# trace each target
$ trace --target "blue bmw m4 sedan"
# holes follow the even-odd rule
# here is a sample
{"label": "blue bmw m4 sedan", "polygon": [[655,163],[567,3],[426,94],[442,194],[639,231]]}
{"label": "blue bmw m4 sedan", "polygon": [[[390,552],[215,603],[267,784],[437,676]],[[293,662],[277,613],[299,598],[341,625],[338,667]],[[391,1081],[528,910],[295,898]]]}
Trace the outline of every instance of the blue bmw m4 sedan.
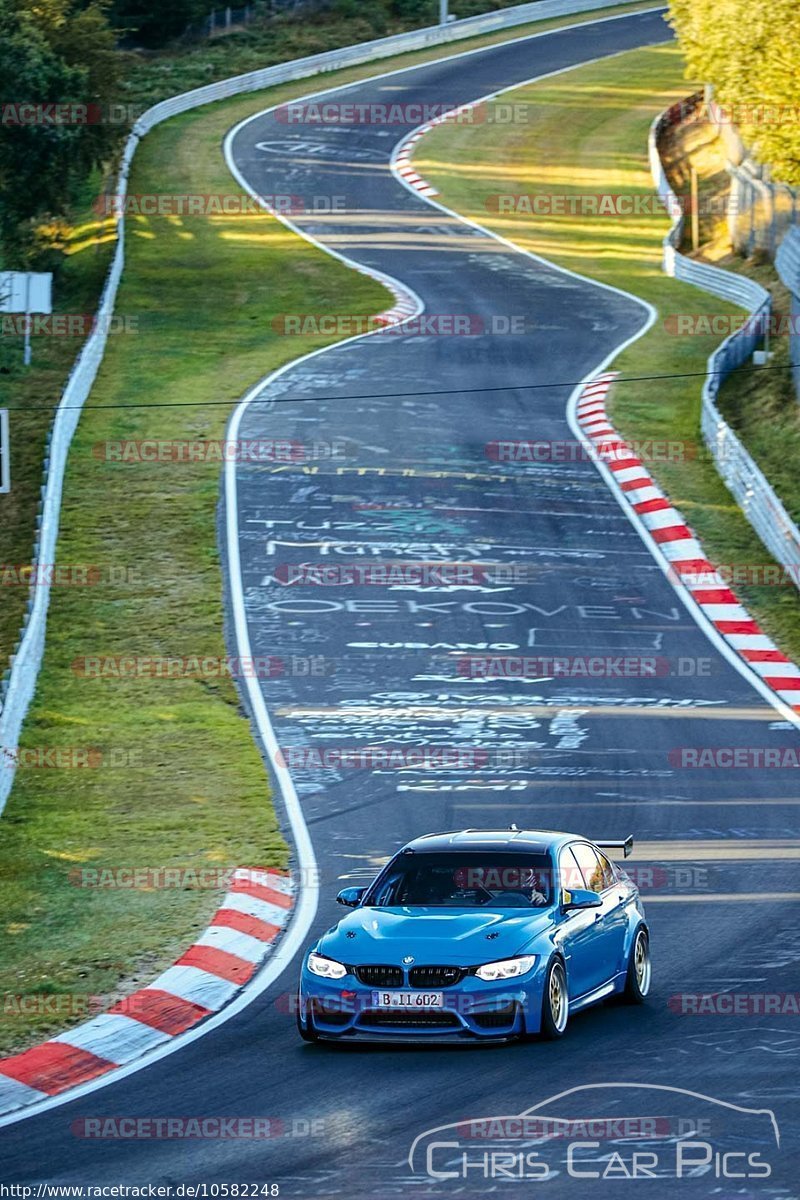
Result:
{"label": "blue bmw m4 sedan", "polygon": [[616,994],[622,1002],[643,1003],[651,984],[650,938],[638,887],[605,852],[631,853],[632,839],[595,844],[577,834],[512,828],[504,830],[470,830],[417,837],[394,855],[369,886],[340,891],[337,902],[352,910],[324,934],[307,953],[303,962],[297,1009],[299,1033],[304,1040],[501,1041],[532,1036],[554,1039],[564,1035],[570,1014]]}

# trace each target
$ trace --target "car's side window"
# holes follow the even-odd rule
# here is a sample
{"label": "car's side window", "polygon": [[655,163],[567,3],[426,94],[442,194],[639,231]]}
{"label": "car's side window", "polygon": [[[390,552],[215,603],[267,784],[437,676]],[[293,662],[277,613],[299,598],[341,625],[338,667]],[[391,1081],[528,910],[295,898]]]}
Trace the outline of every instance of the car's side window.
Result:
{"label": "car's side window", "polygon": [[399,879],[397,873],[384,876],[375,895],[372,900],[372,904],[379,906],[387,906],[393,904],[403,904],[403,898],[397,895]]}
{"label": "car's side window", "polygon": [[616,875],[613,864],[610,861],[602,852],[596,851],[602,872],[603,884],[603,889],[610,888],[614,886],[617,881]]}
{"label": "car's side window", "polygon": [[586,843],[574,843],[572,847],[584,880],[584,886],[588,889],[599,893],[612,884],[604,882],[604,874],[603,867],[597,853],[592,846]]}
{"label": "car's side window", "polygon": [[558,885],[563,900],[565,892],[570,892],[575,889],[585,888],[583,875],[570,846],[566,846],[560,851],[558,863],[559,868],[558,875]]}

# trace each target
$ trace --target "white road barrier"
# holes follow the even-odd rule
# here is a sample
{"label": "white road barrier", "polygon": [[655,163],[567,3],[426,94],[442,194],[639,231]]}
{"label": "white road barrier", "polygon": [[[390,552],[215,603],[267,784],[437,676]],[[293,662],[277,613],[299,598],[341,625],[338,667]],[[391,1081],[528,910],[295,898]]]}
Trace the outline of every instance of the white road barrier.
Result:
{"label": "white road barrier", "polygon": [[[5,806],[15,776],[14,759],[24,718],[32,700],[43,655],[50,588],[45,579],[47,565],[55,563],[62,489],[69,447],[80,416],[102,360],[124,261],[124,215],[119,215],[116,224],[116,249],[101,298],[96,326],[77,359],[59,404],[48,441],[34,561],[43,580],[32,588],[19,644],[0,686],[0,754],[6,763],[0,771],[0,814]],[[546,19],[623,6],[631,0],[540,0],[458,21],[443,27],[433,26],[302,58],[231,78],[174,96],[151,107],[138,119],[124,149],[115,194],[125,197],[131,163],[138,143],[145,134],[170,117],[219,100],[370,61]]]}
{"label": "white road barrier", "polygon": [[[658,136],[669,124],[675,123],[687,108],[683,102],[666,110],[652,122],[649,137],[649,153],[651,173],[658,193],[673,215],[673,224],[663,243],[663,268],[666,274],[689,283],[748,310],[754,319],[727,337],[708,359],[708,372],[702,388],[701,426],[703,437],[721,477],[764,544],[778,562],[794,568],[800,567],[800,532],[764,475],[719,411],[716,403],[720,387],[732,372],[749,360],[762,338],[761,329],[767,327],[771,312],[771,296],[767,290],[748,278],[689,258],[679,252],[685,217],[668,181],[658,149]],[[794,570],[788,573],[800,587],[800,571]]]}

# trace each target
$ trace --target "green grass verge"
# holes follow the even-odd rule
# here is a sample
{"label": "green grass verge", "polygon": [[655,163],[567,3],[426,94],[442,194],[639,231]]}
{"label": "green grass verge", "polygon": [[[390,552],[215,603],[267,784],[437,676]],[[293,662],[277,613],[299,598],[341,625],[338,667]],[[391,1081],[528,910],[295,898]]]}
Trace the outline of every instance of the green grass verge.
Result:
{"label": "green grass verge", "polygon": [[[14,406],[10,416],[12,489],[8,495],[0,495],[0,564],[14,569],[0,573],[0,624],[0,676],[18,639],[28,594],[28,587],[15,585],[16,568],[31,561],[36,510],[43,478],[43,452],[46,435],[52,420],[52,407],[63,387],[85,335],[57,336],[32,336],[32,367],[23,367],[23,337],[16,332],[19,316],[0,315],[0,408]],[[110,226],[91,212],[91,192],[99,189],[99,179],[87,180],[86,193],[74,224],[67,237],[63,270],[54,289],[54,309],[57,314],[94,314],[113,251]]]}
{"label": "green grass verge", "polygon": [[[566,267],[634,293],[656,306],[659,316],[651,330],[618,357],[613,366],[628,377],[663,376],[658,381],[620,384],[613,391],[613,418],[620,432],[639,443],[654,439],[680,440],[698,452],[679,461],[649,463],[653,473],[698,533],[712,559],[720,564],[761,564],[772,561],[720,479],[708,455],[701,448],[699,428],[701,378],[665,378],[703,370],[718,340],[711,336],[674,336],[666,319],[677,314],[724,314],[740,311],[698,289],[665,277],[661,269],[661,241],[669,225],[664,213],[626,217],[572,215],[535,217],[523,212],[497,214],[497,194],[653,194],[647,159],[647,133],[653,116],[693,90],[684,80],[682,59],[673,45],[630,52],[506,94],[502,99],[526,105],[531,120],[510,125],[441,125],[425,137],[414,158],[415,168],[440,190],[442,202],[530,250]],[[795,588],[745,585],[736,588],[761,624],[790,655],[800,657],[800,599]]]}

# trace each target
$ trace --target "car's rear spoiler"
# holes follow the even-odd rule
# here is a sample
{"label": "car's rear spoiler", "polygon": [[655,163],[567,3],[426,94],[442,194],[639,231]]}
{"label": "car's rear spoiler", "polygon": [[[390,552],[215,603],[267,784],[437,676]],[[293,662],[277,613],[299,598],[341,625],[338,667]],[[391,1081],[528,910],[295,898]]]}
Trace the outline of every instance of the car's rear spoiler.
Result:
{"label": "car's rear spoiler", "polygon": [[623,840],[605,840],[597,842],[598,847],[605,850],[617,850],[622,849],[625,858],[629,857],[633,848],[633,837],[632,835]]}

